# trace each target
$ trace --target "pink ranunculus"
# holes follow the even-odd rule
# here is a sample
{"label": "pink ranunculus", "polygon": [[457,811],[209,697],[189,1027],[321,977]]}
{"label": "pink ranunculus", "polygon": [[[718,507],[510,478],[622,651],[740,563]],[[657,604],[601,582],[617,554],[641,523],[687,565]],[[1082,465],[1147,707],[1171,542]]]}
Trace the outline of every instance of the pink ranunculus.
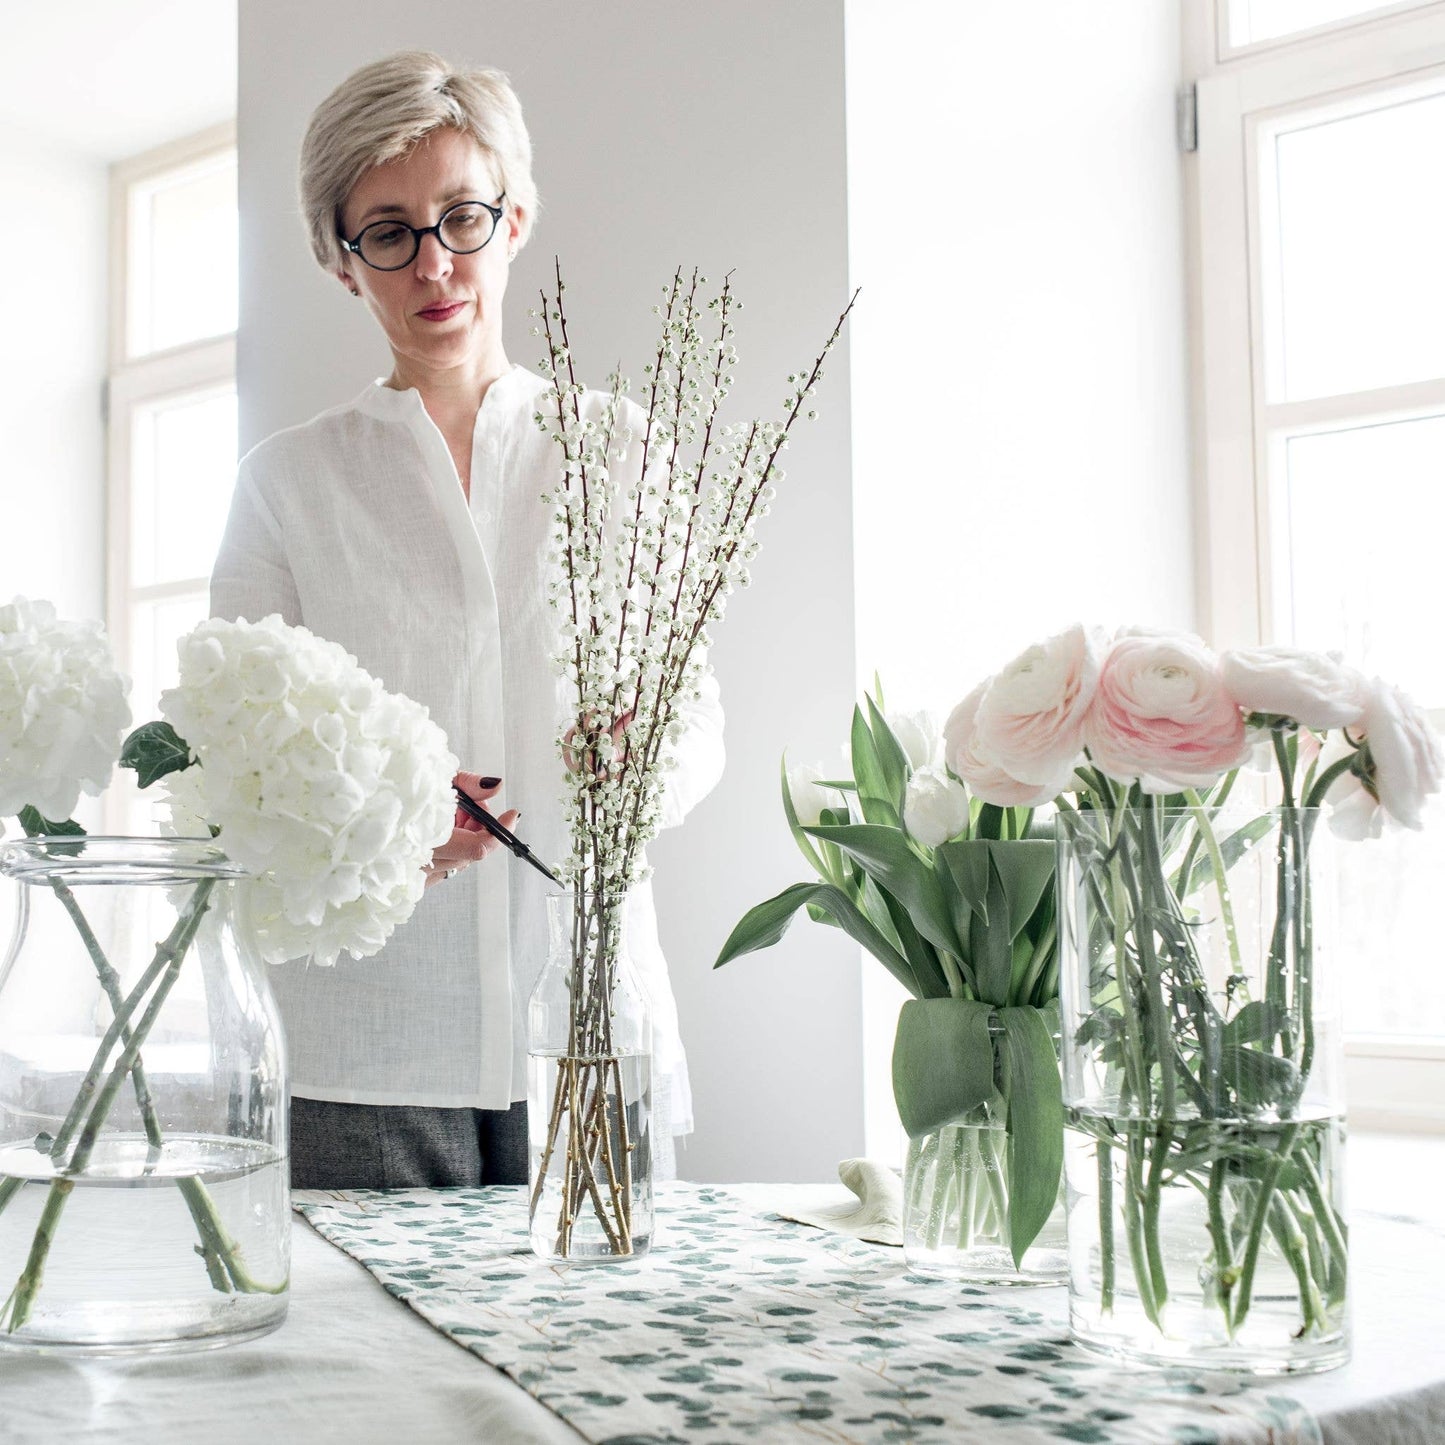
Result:
{"label": "pink ranunculus", "polygon": [[1440,738],[1416,703],[1398,688],[1377,677],[1370,682],[1366,696],[1362,724],[1372,762],[1372,788],[1387,814],[1407,827],[1418,830],[1422,825],[1421,810],[1426,797],[1439,791],[1445,779],[1445,761]]}
{"label": "pink ranunculus", "polygon": [[1106,774],[1120,781],[1138,781],[1147,793],[1168,793],[1212,785],[1222,774],[1243,763],[1250,752],[1242,712],[1224,686],[1217,659],[1201,640],[1191,635],[1130,628],[1118,634],[1101,667],[1097,691],[1085,722],[1085,741],[1092,761]]}
{"label": "pink ranunculus", "polygon": [[1083,723],[1097,686],[1099,670],[1098,648],[1088,630],[1077,624],[1018,655],[992,679],[978,707],[972,747],[978,758],[1021,782],[1040,786],[1068,780],[1083,751]]}
{"label": "pink ranunculus", "polygon": [[1360,719],[1364,702],[1364,678],[1333,656],[1284,646],[1272,646],[1226,652],[1219,661],[1226,690],[1246,713],[1260,713],[1289,717],[1304,727],[1322,730],[1354,724]]}
{"label": "pink ranunculus", "polygon": [[980,704],[991,682],[987,680],[974,689],[951,713],[944,727],[944,755],[946,764],[980,800],[1000,806],[1035,807],[1048,802],[1067,784],[1072,771],[1039,784],[1027,783],[1011,776],[996,765],[980,759],[974,750],[976,720]]}

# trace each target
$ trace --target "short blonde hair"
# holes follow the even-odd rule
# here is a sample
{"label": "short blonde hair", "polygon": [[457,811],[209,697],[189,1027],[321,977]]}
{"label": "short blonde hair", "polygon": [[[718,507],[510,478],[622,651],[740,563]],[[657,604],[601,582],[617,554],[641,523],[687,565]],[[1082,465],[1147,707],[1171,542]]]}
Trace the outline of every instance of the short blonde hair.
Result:
{"label": "short blonde hair", "polygon": [[314,111],[302,143],[299,177],[300,201],[313,255],[325,271],[339,271],[344,255],[338,240],[342,209],[356,183],[373,167],[406,155],[424,136],[447,126],[472,136],[499,173],[498,179],[520,224],[519,244],[526,243],[539,202],[532,174],[532,148],[518,99],[505,75],[495,70],[455,70],[436,53],[406,50],[367,65],[350,75]]}

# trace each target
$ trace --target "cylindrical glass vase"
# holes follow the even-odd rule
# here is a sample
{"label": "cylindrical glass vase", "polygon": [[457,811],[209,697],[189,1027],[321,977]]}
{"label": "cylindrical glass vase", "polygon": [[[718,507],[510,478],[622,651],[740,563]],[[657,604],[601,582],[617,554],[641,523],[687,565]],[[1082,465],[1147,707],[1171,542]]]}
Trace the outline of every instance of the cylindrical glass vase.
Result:
{"label": "cylindrical glass vase", "polygon": [[0,873],[13,881],[17,912],[13,941],[0,969],[0,1346],[100,1353],[202,1348],[255,1337],[280,1325],[288,1304],[290,1222],[284,1054],[280,1021],[261,961],[239,943],[233,923],[240,870],[206,840],[77,837],[36,838],[0,847]]}
{"label": "cylindrical glass vase", "polygon": [[1137,809],[1063,814],[1058,831],[1060,950],[1072,1330],[1081,1344],[1118,1357],[1271,1374],[1328,1369],[1348,1359],[1348,1265],[1343,1193],[1344,1120],[1339,999],[1334,971],[1331,838],[1316,809],[1219,812],[1164,808],[1151,802]]}
{"label": "cylindrical glass vase", "polygon": [[969,1283],[1028,1285],[1063,1283],[1067,1274],[1063,1197],[1045,1225],[1016,1266],[1010,1243],[1010,1181],[1008,1140],[1002,1109],[986,1104],[962,1121],[909,1140],[904,1169],[903,1253],[911,1270],[944,1275]]}
{"label": "cylindrical glass vase", "polygon": [[542,1258],[580,1262],[637,1258],[649,1250],[653,1228],[652,1091],[652,1022],[650,1002],[629,958],[625,928],[627,899],[588,893],[560,893],[549,896],[549,957],[528,1004],[529,1051],[530,1235],[533,1249]]}

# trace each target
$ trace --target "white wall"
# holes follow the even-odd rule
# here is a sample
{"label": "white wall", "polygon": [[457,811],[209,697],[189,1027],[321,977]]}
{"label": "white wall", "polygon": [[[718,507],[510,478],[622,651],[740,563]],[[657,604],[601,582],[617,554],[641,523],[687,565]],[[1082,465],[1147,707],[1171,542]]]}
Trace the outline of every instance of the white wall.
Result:
{"label": "white wall", "polygon": [[22,228],[37,228],[21,242],[29,250],[0,271],[0,309],[6,342],[0,349],[0,602],[18,594],[51,599],[64,617],[104,617],[104,439],[101,406],[106,364],[107,316],[107,170],[102,162],[49,148],[39,134],[5,127],[0,128],[0,195]]}
{"label": "white wall", "polygon": [[[851,275],[864,289],[854,331],[854,509],[859,677],[882,671],[891,703],[947,710],[1019,649],[1077,620],[1194,626],[1181,164],[1172,119],[1181,63],[1178,6],[1147,0],[1083,6],[1068,0],[892,0],[853,0],[846,6]],[[898,994],[871,963],[865,970],[870,1152],[886,1153],[897,1137],[886,1072]]]}
{"label": "white wall", "polygon": [[[771,414],[791,373],[828,333],[847,294],[842,0],[735,0],[729,7],[648,0],[601,6],[538,0],[531,3],[351,0],[339,22],[331,7],[251,0],[242,7],[238,123],[243,221],[240,380],[243,446],[351,396],[389,364],[380,337],[357,305],[310,262],[295,209],[294,164],[308,112],[353,68],[398,48],[418,46],[509,71],[528,115],[544,207],[538,232],[515,268],[506,330],[511,358],[531,364],[537,355],[526,312],[557,252],[566,266],[574,339],[598,383],[620,355],[639,378],[657,290],[680,261],[718,277],[730,267],[745,304],[736,341],[743,360],[734,396],[742,414]],[[788,477],[765,529],[754,589],[735,598],[713,653],[728,714],[728,772],[720,789],[654,850],[660,920],[693,1071],[698,1130],[678,1164],[693,1179],[823,1179],[862,1146],[859,967],[855,949],[835,933],[802,924],[775,950],[711,972],[716,951],[743,910],[803,876],[776,802],[780,750],[817,751],[847,713],[853,695],[852,551],[846,350],[832,367],[818,422],[788,452]]]}

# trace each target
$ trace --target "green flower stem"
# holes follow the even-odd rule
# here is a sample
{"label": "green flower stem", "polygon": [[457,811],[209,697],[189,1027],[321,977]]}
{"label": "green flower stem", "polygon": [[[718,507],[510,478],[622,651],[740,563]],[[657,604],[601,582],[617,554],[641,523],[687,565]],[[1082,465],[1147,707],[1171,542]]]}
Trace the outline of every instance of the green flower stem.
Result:
{"label": "green flower stem", "polygon": [[1296,1277],[1299,1293],[1303,1329],[1304,1333],[1323,1328],[1327,1320],[1327,1311],[1311,1273],[1304,1235],[1282,1197],[1277,1196],[1272,1202],[1269,1211],[1269,1223],[1271,1231]]}
{"label": "green flower stem", "polygon": [[1142,1144],[1139,1125],[1127,1125],[1126,1174],[1124,1197],[1125,1224],[1130,1254],[1141,1305],[1148,1320],[1158,1328],[1162,1328],[1155,1294],[1150,1262],[1144,1239],[1142,1204],[1144,1198]]}
{"label": "green flower stem", "polygon": [[[111,1005],[113,1015],[119,1014],[124,1005],[119,976],[108,960],[71,889],[57,878],[51,881],[52,889],[72,920],[91,959],[98,978]],[[162,1138],[142,1060],[137,1056],[131,1072],[137,1102],[148,1141],[153,1148],[161,1148]],[[129,1045],[131,1038],[129,1027],[122,1026],[119,1035],[122,1045]]]}
{"label": "green flower stem", "polygon": [[1210,860],[1220,901],[1222,919],[1232,967],[1236,975],[1243,972],[1238,932],[1226,876],[1226,869],[1220,846],[1198,792],[1190,788],[1185,794],[1191,814],[1194,818]]}
{"label": "green flower stem", "polygon": [[1331,1275],[1330,1264],[1327,1259],[1321,1230],[1315,1223],[1314,1215],[1303,1200],[1293,1195],[1281,1195],[1283,1206],[1288,1212],[1290,1221],[1302,1240],[1307,1254],[1310,1275],[1314,1281],[1328,1293]]}
{"label": "green flower stem", "polygon": [[57,1179],[52,1185],[38,1224],[25,1265],[10,1295],[0,1309],[0,1326],[13,1333],[25,1324],[30,1315],[35,1297],[43,1281],[45,1266],[58,1222],[75,1183],[69,1179]]}
{"label": "green flower stem", "polygon": [[117,1010],[98,1048],[74,1101],[51,1146],[51,1158],[59,1162],[92,1101],[111,1052],[131,1018],[168,964],[183,918],[158,948],[155,957],[133,990]]}
{"label": "green flower stem", "polygon": [[980,1162],[995,1222],[994,1233],[1000,1244],[1006,1247],[1010,1245],[1010,1222],[1007,1165],[1007,1139],[999,1139],[1004,1131],[991,1128],[980,1132],[987,1145],[981,1152]]}
{"label": "green flower stem", "polygon": [[1100,1234],[1101,1314],[1111,1314],[1114,1308],[1116,1277],[1113,1192],[1113,1149],[1111,1144],[1099,1137],[1095,1145],[1099,1200]]}
{"label": "green flower stem", "polygon": [[1156,1310],[1161,1317],[1169,1294],[1161,1240],[1161,1199],[1166,1164],[1173,1141],[1173,1125],[1165,1123],[1159,1125],[1152,1147],[1143,1208],[1144,1216],[1145,1248],[1148,1257]]}
{"label": "green flower stem", "polygon": [[1057,915],[1054,916],[1035,944],[1014,1002],[1038,1007],[1050,1000],[1056,994],[1040,991],[1037,986],[1046,974],[1051,963],[1056,967]]}
{"label": "green flower stem", "polygon": [[[130,1073],[141,1048],[178,977],[185,956],[206,912],[216,880],[208,877],[198,884],[190,901],[168,937],[157,949],[156,961],[163,965],[160,979],[141,1019],[98,1094],[65,1167],[72,1174],[81,1173],[88,1163],[102,1128],[126,1076]],[[134,992],[123,1006],[128,1013],[133,1012],[137,1001]],[[156,970],[153,962],[147,976]]]}
{"label": "green flower stem", "polygon": [[1170,1022],[1164,999],[1162,972],[1155,947],[1152,918],[1154,905],[1153,893],[1156,880],[1162,882],[1162,868],[1157,831],[1157,815],[1150,797],[1146,802],[1142,827],[1143,855],[1139,895],[1140,907],[1135,920],[1135,937],[1149,993],[1149,1009],[1154,1048],[1159,1068],[1159,1107],[1163,1117],[1171,1121],[1176,1117],[1177,1103]]}
{"label": "green flower stem", "polygon": [[1221,1307],[1229,1336],[1233,1340],[1234,1326],[1231,1310],[1231,1295],[1239,1277],[1239,1270],[1234,1261],[1223,1209],[1223,1196],[1226,1172],[1224,1161],[1216,1155],[1210,1162],[1208,1187],[1206,1192],[1209,1227],[1214,1252]]}
{"label": "green flower stem", "polygon": [[1309,810],[1322,806],[1331,787],[1338,778],[1351,768],[1355,756],[1354,751],[1339,759],[1315,779],[1304,800],[1303,806]]}
{"label": "green flower stem", "polygon": [[1253,1211],[1247,1233],[1237,1296],[1232,1317],[1232,1332],[1237,1333],[1246,1319],[1252,1299],[1253,1284],[1262,1238],[1280,1174],[1294,1152],[1299,1129],[1297,1124],[1283,1130],[1278,1150],[1266,1166],[1253,1206]]}
{"label": "green flower stem", "polygon": [[232,1288],[243,1293],[281,1294],[288,1288],[289,1278],[272,1285],[263,1284],[250,1275],[242,1263],[240,1246],[226,1231],[203,1180],[193,1175],[177,1179],[177,1185],[201,1237],[201,1245],[197,1246],[214,1286],[224,1292]]}
{"label": "green flower stem", "polygon": [[1305,1180],[1305,1194],[1316,1222],[1329,1242],[1329,1252],[1340,1268],[1341,1279],[1340,1286],[1341,1299],[1344,1298],[1344,1279],[1345,1265],[1350,1257],[1350,1248],[1347,1243],[1347,1229],[1337,1210],[1325,1195],[1325,1186],[1307,1149],[1302,1149],[1296,1162]]}

